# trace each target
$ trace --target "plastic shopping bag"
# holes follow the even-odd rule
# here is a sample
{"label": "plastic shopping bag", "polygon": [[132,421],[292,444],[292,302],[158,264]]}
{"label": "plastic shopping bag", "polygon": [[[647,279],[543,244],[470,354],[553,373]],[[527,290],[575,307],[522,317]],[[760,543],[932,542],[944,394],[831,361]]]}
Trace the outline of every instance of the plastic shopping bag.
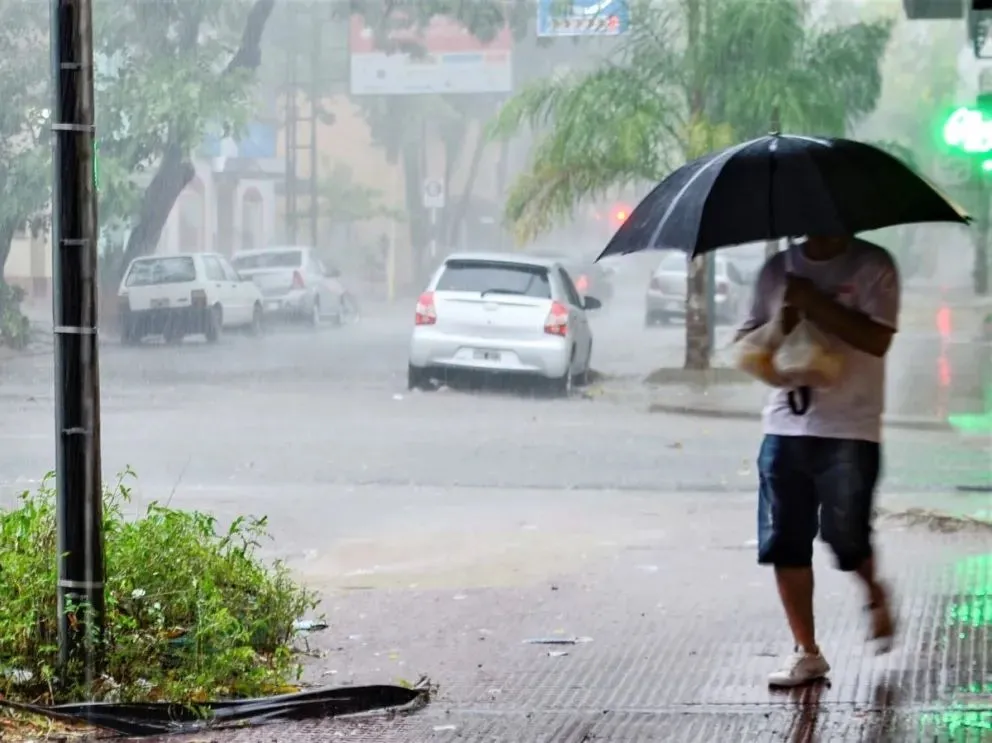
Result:
{"label": "plastic shopping bag", "polygon": [[784,386],[787,382],[776,370],[774,364],[774,356],[783,340],[780,317],[775,317],[769,322],[750,332],[741,338],[731,347],[732,361],[734,366],[764,383],[774,387]]}
{"label": "plastic shopping bag", "polygon": [[837,382],[843,370],[843,357],[833,346],[827,336],[812,323],[802,317],[799,322],[783,340],[773,355],[773,366],[778,375],[791,387],[827,388]]}

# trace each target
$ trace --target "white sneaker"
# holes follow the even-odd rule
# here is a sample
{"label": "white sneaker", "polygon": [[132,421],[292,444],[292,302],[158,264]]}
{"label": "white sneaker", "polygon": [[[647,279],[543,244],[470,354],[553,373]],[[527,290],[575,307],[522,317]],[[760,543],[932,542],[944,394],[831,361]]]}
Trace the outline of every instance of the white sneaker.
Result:
{"label": "white sneaker", "polygon": [[780,669],[770,674],[768,680],[770,686],[790,688],[810,683],[825,678],[830,670],[830,666],[820,652],[812,653],[797,647],[795,652],[788,656]]}

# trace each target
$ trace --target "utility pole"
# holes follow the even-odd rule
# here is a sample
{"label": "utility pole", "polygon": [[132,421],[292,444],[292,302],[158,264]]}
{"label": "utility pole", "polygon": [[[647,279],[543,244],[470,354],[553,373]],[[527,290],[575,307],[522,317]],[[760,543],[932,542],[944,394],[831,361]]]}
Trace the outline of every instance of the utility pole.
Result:
{"label": "utility pole", "polygon": [[102,644],[104,615],[104,580],[97,318],[97,208],[94,178],[95,150],[92,25],[91,0],[51,0],[51,43],[53,94],[54,175],[52,200],[54,357],[55,367],[56,453],[58,582],[57,587],[59,657],[63,665],[84,659],[87,679],[98,673],[98,646]]}

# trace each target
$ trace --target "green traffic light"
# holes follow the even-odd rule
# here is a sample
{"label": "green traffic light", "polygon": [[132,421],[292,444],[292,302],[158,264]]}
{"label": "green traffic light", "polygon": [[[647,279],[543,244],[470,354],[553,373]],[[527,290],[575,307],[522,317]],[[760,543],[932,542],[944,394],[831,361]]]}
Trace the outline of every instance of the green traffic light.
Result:
{"label": "green traffic light", "polygon": [[980,111],[966,107],[961,107],[952,113],[945,123],[943,129],[943,141],[949,146],[968,153],[983,153],[992,151],[992,121],[986,119]]}

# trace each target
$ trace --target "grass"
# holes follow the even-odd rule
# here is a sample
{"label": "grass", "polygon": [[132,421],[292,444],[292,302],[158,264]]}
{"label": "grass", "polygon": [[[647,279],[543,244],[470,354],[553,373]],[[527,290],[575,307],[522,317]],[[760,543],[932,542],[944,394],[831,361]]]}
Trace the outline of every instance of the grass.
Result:
{"label": "grass", "polygon": [[[60,668],[57,662],[55,493],[51,476],[47,477],[37,491],[22,493],[16,506],[0,515],[0,694],[13,701],[48,704],[92,698],[111,701],[168,701],[193,704],[214,698],[243,698],[287,691],[298,681],[302,669],[291,646],[295,620],[317,608],[315,595],[294,582],[284,564],[265,564],[256,553],[266,534],[266,519],[242,516],[224,531],[210,514],[173,509],[155,502],[136,517],[127,517],[134,475],[129,469],[105,492],[103,517],[106,561],[104,670],[92,687],[76,681],[79,667]],[[84,607],[70,607],[74,619]]]}

